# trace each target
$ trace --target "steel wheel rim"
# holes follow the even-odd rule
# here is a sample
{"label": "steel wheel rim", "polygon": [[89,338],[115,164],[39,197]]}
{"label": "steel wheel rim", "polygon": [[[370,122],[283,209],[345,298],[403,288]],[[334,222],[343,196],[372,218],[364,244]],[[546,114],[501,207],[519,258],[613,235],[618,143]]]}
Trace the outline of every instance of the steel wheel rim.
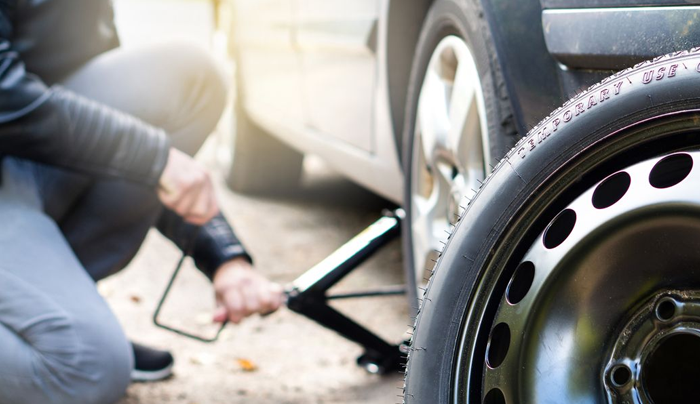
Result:
{"label": "steel wheel rim", "polygon": [[412,153],[411,176],[410,217],[412,252],[417,285],[423,284],[426,271],[430,270],[453,224],[461,213],[464,197],[475,191],[488,172],[487,164],[490,160],[486,115],[482,90],[474,58],[464,40],[452,35],[441,39],[431,56],[419,95]]}
{"label": "steel wheel rim", "polygon": [[[564,227],[564,237],[548,237],[546,233],[557,225],[560,215],[539,235],[520,261],[533,263],[535,273],[528,285],[515,288],[513,303],[509,299],[521,267],[516,270],[500,302],[490,329],[482,376],[481,403],[554,402],[600,402],[659,403],[672,402],[672,391],[657,390],[652,395],[646,373],[674,370],[651,364],[656,353],[684,339],[694,348],[700,348],[700,275],[682,268],[700,266],[700,212],[700,192],[691,192],[700,187],[700,154],[694,151],[651,159],[631,165],[607,177],[582,193],[561,212],[574,211],[576,216],[570,232]],[[690,160],[688,173],[675,183],[665,184],[651,174],[667,159]],[[675,264],[653,266],[647,252],[634,250],[634,246],[646,243],[648,249],[660,243],[660,233],[680,247],[656,252],[661,261]],[[617,187],[626,187],[622,172],[629,174],[629,186],[620,195],[596,200],[593,196],[606,184],[617,182]],[[604,275],[626,273],[624,288]],[[659,315],[659,309],[664,302],[673,308],[670,320]],[[614,272],[605,267],[604,255],[616,259]],[[577,302],[571,303],[560,297],[579,292]],[[660,276],[656,283],[649,283],[652,274]],[[586,277],[598,279],[597,283],[583,281]],[[577,364],[575,371],[565,369],[573,363]],[[497,331],[505,323],[508,333]],[[575,278],[580,289],[571,287]],[[674,171],[685,171],[682,165]],[[581,307],[588,309],[581,315]]]}

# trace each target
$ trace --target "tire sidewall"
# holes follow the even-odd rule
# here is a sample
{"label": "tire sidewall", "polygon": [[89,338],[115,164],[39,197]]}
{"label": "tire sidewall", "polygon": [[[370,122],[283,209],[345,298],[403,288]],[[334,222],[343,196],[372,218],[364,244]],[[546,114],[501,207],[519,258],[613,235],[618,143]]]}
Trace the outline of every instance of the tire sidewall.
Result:
{"label": "tire sidewall", "polygon": [[[637,125],[653,123],[657,119],[700,108],[700,48],[656,59],[617,73],[566,103],[539,124],[507,154],[471,203],[450,239],[433,276],[416,323],[406,380],[406,403],[453,403],[457,352],[466,327],[478,329],[480,318],[466,318],[470,308],[476,313],[484,303],[474,298],[475,285],[487,278],[501,275],[494,262],[494,251],[508,243],[517,243],[517,240],[506,240],[502,237],[520,218],[533,197],[557,187],[556,176],[585,160],[592,161],[610,151],[610,144],[621,141]],[[674,64],[676,72],[673,77],[667,75]],[[656,80],[662,67],[666,75]],[[556,131],[551,131],[557,118],[559,122]],[[589,107],[590,96],[597,102]]]}

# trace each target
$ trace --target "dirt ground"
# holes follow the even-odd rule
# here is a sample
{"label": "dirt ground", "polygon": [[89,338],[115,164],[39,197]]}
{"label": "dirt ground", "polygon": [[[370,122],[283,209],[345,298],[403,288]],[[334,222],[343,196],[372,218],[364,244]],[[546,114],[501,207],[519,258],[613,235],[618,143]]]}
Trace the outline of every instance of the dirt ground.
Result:
{"label": "dirt ground", "polygon": [[[100,284],[99,289],[110,303],[131,339],[152,346],[171,350],[176,358],[175,377],[161,383],[132,385],[120,404],[180,403],[184,404],[289,403],[400,403],[402,375],[374,376],[357,367],[354,362],[362,349],[300,316],[284,310],[264,319],[254,318],[239,326],[228,326],[217,343],[207,344],[187,339],[157,328],[151,323],[151,316],[179,255],[177,250],[156,232],[152,232],[136,258],[127,269]],[[332,173],[317,160],[308,159],[303,185],[294,196],[283,198],[251,197],[232,193],[224,186],[218,157],[232,117],[226,116],[217,137],[213,138],[198,157],[216,171],[215,177],[222,208],[253,255],[257,269],[278,282],[287,283],[319,261],[378,217],[381,210],[391,204]],[[209,5],[206,1],[117,0],[117,19],[126,47],[170,37],[170,33],[207,44],[211,27]],[[164,318],[169,323],[205,334],[215,332],[210,323],[213,296],[210,284],[189,265],[167,303]],[[407,305],[404,296],[343,301],[337,307],[362,321],[387,338],[397,342],[403,338],[409,322]],[[394,242],[339,285],[338,290],[351,290],[402,283],[400,245]],[[167,17],[149,25],[144,24],[144,13],[160,12]],[[184,18],[188,21],[185,30],[180,23]]]}
{"label": "dirt ground", "polygon": [[[239,326],[229,326],[218,343],[205,344],[187,339],[156,328],[149,319],[179,254],[169,243],[154,231],[129,269],[101,283],[100,288],[122,322],[131,339],[157,347],[170,349],[176,357],[175,377],[162,383],[133,385],[121,404],[181,403],[185,404],[284,403],[398,403],[402,377],[398,374],[384,377],[369,375],[353,364],[361,349],[298,315],[284,310],[264,319],[254,318]],[[373,220],[385,202],[338,178],[325,178],[319,173],[311,173],[303,194],[295,199],[279,200],[253,198],[235,195],[220,187],[224,209],[252,252],[259,270],[279,282],[288,282],[321,259]],[[168,322],[209,335],[214,331],[208,325],[212,298],[209,283],[193,269],[188,266],[181,282],[177,282],[166,311]],[[404,297],[393,297],[341,302],[337,307],[358,318],[387,338],[397,341],[402,338],[409,322]],[[353,290],[380,284],[397,284],[401,282],[401,253],[398,243],[394,243],[339,286],[337,290]],[[256,369],[248,372],[242,360],[250,361]]]}

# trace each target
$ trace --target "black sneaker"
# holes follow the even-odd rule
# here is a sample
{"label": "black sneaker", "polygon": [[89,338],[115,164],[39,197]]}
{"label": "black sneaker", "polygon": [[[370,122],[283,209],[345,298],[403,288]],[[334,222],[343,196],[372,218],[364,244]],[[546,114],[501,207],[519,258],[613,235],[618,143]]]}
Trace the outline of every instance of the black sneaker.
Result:
{"label": "black sneaker", "polygon": [[134,352],[135,364],[134,369],[131,374],[132,381],[137,382],[147,382],[163,380],[169,377],[173,374],[172,370],[174,362],[172,355],[167,351],[158,350],[141,345],[132,342],[132,347]]}

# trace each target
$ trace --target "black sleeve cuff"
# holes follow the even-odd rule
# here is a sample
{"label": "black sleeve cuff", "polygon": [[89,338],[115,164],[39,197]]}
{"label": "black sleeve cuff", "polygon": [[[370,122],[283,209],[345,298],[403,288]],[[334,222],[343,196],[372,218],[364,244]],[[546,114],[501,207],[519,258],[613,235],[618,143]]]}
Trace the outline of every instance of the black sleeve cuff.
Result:
{"label": "black sleeve cuff", "polygon": [[185,222],[180,216],[169,210],[164,210],[157,224],[157,228],[183,251],[191,255],[197,268],[212,280],[218,268],[226,262],[235,258],[243,258],[252,263],[252,259],[236,236],[226,218],[220,213],[204,225],[200,227]]}

